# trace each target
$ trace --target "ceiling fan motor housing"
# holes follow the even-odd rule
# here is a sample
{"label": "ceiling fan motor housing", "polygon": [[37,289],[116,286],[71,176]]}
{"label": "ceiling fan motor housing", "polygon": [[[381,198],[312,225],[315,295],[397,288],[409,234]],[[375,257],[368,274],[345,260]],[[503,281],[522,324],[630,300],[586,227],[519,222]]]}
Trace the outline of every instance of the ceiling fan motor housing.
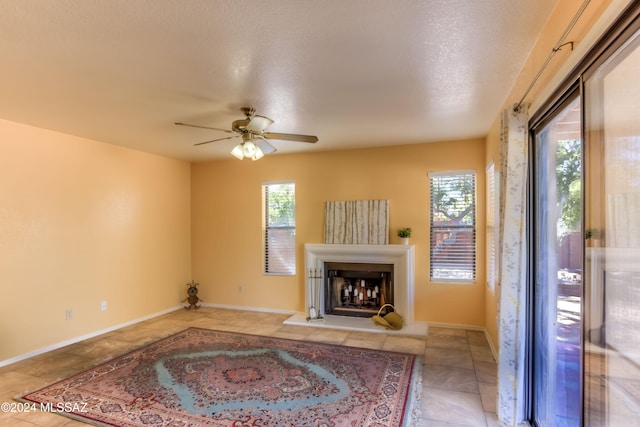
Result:
{"label": "ceiling fan motor housing", "polygon": [[250,119],[246,118],[248,119],[242,119],[233,121],[232,124],[232,130],[236,132],[243,133],[247,133],[250,131],[246,128],[250,121]]}

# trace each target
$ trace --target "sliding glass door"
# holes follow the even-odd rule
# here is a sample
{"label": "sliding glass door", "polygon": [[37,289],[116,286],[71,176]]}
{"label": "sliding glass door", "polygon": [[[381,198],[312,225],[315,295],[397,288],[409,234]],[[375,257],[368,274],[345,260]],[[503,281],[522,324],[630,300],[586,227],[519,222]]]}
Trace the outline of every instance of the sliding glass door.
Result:
{"label": "sliding glass door", "polygon": [[610,43],[602,48],[583,69],[576,81],[532,126],[532,226],[531,297],[531,419],[535,426],[582,426],[617,427],[640,426],[640,11],[627,27],[616,32]]}
{"label": "sliding glass door", "polygon": [[539,426],[580,426],[581,407],[580,402],[581,367],[582,249],[581,223],[582,211],[582,169],[581,100],[576,89],[560,105],[534,132],[534,253],[533,368],[533,412],[535,423]]}
{"label": "sliding glass door", "polygon": [[587,178],[585,214],[586,243],[585,248],[585,344],[584,348],[585,426],[640,426],[640,32],[637,32],[611,56],[587,75],[585,81]]}

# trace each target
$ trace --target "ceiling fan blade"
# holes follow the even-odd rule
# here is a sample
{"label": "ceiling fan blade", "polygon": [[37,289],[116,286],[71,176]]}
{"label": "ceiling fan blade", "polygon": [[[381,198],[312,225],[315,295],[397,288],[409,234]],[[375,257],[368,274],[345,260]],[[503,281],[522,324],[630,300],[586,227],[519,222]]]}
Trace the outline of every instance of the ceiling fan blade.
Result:
{"label": "ceiling fan blade", "polygon": [[175,125],[199,128],[211,130],[215,130],[224,132],[229,133],[233,133],[233,131],[229,130],[211,127],[198,125],[190,124],[180,122],[176,122],[174,123]]}
{"label": "ceiling fan blade", "polygon": [[270,125],[274,123],[273,120],[263,116],[255,115],[250,118],[250,122],[246,125],[246,129],[252,132],[260,133],[267,129]]}
{"label": "ceiling fan blade", "polygon": [[281,133],[266,132],[260,135],[267,139],[283,140],[310,143],[316,143],[318,140],[318,136],[293,134]]}
{"label": "ceiling fan blade", "polygon": [[275,147],[274,147],[270,144],[263,138],[259,138],[254,141],[256,145],[260,148],[265,155],[277,151]]}
{"label": "ceiling fan blade", "polygon": [[194,144],[194,146],[197,146],[206,144],[218,141],[230,139],[238,137],[238,135],[234,135],[236,136],[231,136],[217,139],[206,141]]}

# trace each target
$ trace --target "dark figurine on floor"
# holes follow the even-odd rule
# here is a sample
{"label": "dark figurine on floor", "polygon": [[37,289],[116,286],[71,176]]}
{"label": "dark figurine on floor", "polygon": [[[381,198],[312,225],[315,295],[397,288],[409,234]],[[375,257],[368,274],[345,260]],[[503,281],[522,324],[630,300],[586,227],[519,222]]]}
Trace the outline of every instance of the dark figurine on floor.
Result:
{"label": "dark figurine on floor", "polygon": [[202,301],[197,295],[198,291],[197,286],[200,284],[193,281],[191,283],[187,283],[188,289],[187,291],[188,297],[184,300],[182,302],[188,301],[189,306],[184,306],[185,309],[189,310],[193,307],[195,311],[200,307],[197,302]]}

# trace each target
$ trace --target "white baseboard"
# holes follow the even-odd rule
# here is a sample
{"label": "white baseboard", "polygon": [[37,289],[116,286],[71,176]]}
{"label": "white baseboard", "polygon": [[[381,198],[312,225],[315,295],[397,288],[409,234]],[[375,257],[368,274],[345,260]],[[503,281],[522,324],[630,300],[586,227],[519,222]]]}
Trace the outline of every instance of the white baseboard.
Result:
{"label": "white baseboard", "polygon": [[498,352],[493,343],[487,329],[484,327],[472,325],[453,324],[434,322],[428,322],[430,327],[437,327],[457,329],[461,329],[479,331],[484,333],[493,356],[497,364],[498,360]]}
{"label": "white baseboard", "polygon": [[74,338],[50,345],[25,354],[8,359],[0,361],[0,367],[1,367],[45,353],[54,350],[88,339],[128,326],[144,321],[172,312],[183,308],[183,306],[178,306],[145,316],[100,330]]}

